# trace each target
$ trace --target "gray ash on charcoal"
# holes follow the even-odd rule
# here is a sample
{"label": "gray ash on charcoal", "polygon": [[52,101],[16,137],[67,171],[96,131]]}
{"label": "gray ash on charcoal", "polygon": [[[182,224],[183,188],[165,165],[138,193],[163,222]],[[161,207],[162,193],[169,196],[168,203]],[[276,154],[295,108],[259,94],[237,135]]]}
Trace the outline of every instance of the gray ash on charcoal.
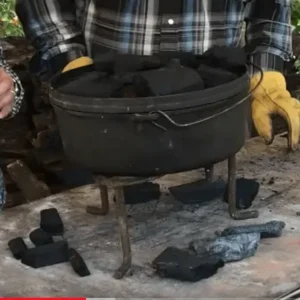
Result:
{"label": "gray ash on charcoal", "polygon": [[106,98],[123,98],[152,97],[179,94],[195,91],[199,91],[227,83],[237,78],[245,72],[245,65],[247,61],[245,53],[241,48],[231,47],[223,47],[215,46],[200,56],[196,56],[191,53],[166,53],[149,56],[130,55],[113,53],[104,54],[91,66],[78,70],[74,70],[66,76],[66,83],[60,88],[60,92],[71,95]]}
{"label": "gray ash on charcoal", "polygon": [[194,251],[197,255],[201,255],[206,252],[210,255],[218,257],[225,263],[243,260],[244,259],[255,255],[257,249],[260,241],[260,233],[244,233],[242,234],[236,234],[218,238],[204,246],[202,240],[197,240],[190,243],[190,249]]}
{"label": "gray ash on charcoal", "polygon": [[255,255],[261,239],[264,238],[273,238],[280,237],[285,226],[285,223],[281,221],[272,221],[262,224],[242,225],[244,226],[231,227],[227,228],[217,235],[220,235],[214,239],[210,238],[205,240],[200,239],[190,242],[189,246],[189,250],[199,256],[210,256],[217,257],[225,263],[239,261]]}

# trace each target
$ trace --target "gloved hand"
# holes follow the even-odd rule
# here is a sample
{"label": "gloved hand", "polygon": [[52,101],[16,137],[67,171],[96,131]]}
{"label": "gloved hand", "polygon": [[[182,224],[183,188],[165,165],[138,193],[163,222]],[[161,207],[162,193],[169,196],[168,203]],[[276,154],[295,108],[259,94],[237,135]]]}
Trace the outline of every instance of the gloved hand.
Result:
{"label": "gloved hand", "polygon": [[[271,115],[279,115],[287,122],[288,128],[288,146],[290,150],[294,150],[299,140],[300,122],[300,105],[297,99],[291,97],[290,93],[286,90],[286,82],[284,77],[281,73],[273,71],[264,71],[264,77],[261,83],[253,93],[252,107],[252,118],[256,129],[258,133],[269,146],[273,141],[274,135],[272,129]],[[260,79],[261,74],[255,74],[250,81],[250,89],[252,90],[256,86]]]}
{"label": "gloved hand", "polygon": [[62,71],[62,73],[75,69],[79,68],[93,64],[93,60],[90,58],[86,56],[85,56],[78,58],[70,62],[66,65]]}

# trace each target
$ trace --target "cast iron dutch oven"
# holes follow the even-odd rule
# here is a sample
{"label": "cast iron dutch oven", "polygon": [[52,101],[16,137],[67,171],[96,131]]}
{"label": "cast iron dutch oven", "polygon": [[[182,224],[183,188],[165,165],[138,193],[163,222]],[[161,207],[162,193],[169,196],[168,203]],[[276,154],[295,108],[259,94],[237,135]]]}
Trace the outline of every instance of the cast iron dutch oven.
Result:
{"label": "cast iron dutch oven", "polygon": [[199,91],[160,97],[132,98],[101,98],[68,94],[62,93],[62,87],[67,83],[73,81],[84,74],[88,77],[97,76],[89,66],[62,74],[53,79],[50,91],[50,101],[54,108],[66,156],[71,161],[90,170],[95,173],[110,176],[150,176],[161,175],[196,169],[209,166],[221,161],[238,152],[245,143],[246,135],[246,126],[249,109],[249,102],[247,98],[249,90],[249,80],[246,69],[243,75],[231,82],[224,85]]}

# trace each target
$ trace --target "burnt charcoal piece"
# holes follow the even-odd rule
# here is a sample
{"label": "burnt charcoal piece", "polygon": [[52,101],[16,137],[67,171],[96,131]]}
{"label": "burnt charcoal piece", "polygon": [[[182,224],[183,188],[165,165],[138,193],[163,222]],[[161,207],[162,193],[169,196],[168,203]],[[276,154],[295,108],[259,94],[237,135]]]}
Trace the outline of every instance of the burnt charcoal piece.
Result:
{"label": "burnt charcoal piece", "polygon": [[190,254],[186,251],[178,249],[174,247],[168,247],[154,260],[152,264],[154,268],[161,277],[165,277],[177,279],[183,281],[187,281],[194,282],[211,277],[212,276],[217,273],[218,269],[224,266],[224,262],[218,258],[213,256],[205,256],[199,257]]}
{"label": "burnt charcoal piece", "polygon": [[174,197],[178,200],[185,204],[198,204],[207,202],[223,196],[226,185],[223,181],[208,182],[207,180],[202,180],[195,182],[173,187],[170,187],[169,190]]}
{"label": "burnt charcoal piece", "polygon": [[210,88],[225,84],[234,80],[237,78],[237,74],[236,76],[233,72],[226,71],[228,70],[223,70],[219,68],[215,68],[201,64],[198,68],[197,70],[204,83],[205,87],[206,88]]}
{"label": "burnt charcoal piece", "polygon": [[71,248],[69,250],[69,260],[74,271],[81,277],[89,276],[90,274],[90,272],[85,263],[83,259],[80,255],[75,249]]}
{"label": "burnt charcoal piece", "polygon": [[202,56],[196,55],[192,52],[176,52],[170,51],[172,52],[166,51],[168,52],[160,52],[158,55],[158,56],[161,60],[163,63],[163,65],[167,65],[172,60],[179,60],[181,65],[187,67],[194,69],[197,69],[199,65],[199,59]]}
{"label": "burnt charcoal piece", "polygon": [[201,57],[201,62],[207,65],[212,67],[219,68],[233,72],[236,74],[240,74],[240,71],[243,71],[247,62],[247,54],[242,48],[238,47],[218,46],[214,46],[205,52]]}
{"label": "burnt charcoal piece", "polygon": [[234,235],[238,234],[259,233],[262,239],[263,238],[274,238],[282,236],[282,232],[285,227],[285,223],[281,221],[271,221],[263,224],[243,225],[244,226],[231,227],[227,228],[220,234],[223,236]]}
{"label": "burnt charcoal piece", "polygon": [[143,78],[139,76],[134,76],[131,80],[131,82],[129,83],[123,79],[124,83],[121,87],[115,90],[111,95],[111,97],[116,98],[130,98],[143,97],[147,97],[154,96],[154,95],[149,86],[147,81]]}
{"label": "burnt charcoal piece", "polygon": [[150,201],[159,199],[160,195],[161,195],[160,191],[160,187],[159,184],[151,183],[152,182],[148,182],[146,183],[138,184],[124,187],[124,190],[125,204],[130,204],[130,205],[149,202]]}
{"label": "burnt charcoal piece", "polygon": [[21,237],[18,237],[13,239],[8,242],[8,246],[14,257],[14,258],[18,259],[22,259],[22,258],[28,249],[24,241]]}
{"label": "burnt charcoal piece", "polygon": [[134,77],[134,81],[145,81],[149,87],[151,91],[152,95],[159,96],[170,95],[200,90],[204,90],[204,85],[202,80],[197,71],[193,69],[184,67],[179,64],[179,62],[172,62],[166,67],[158,69],[148,71],[144,71],[139,73]]}
{"label": "burnt charcoal piece", "polygon": [[206,247],[207,251],[212,255],[218,256],[224,263],[238,261],[242,260],[249,257],[254,256],[258,247],[260,240],[260,233],[249,233],[247,234],[242,234],[232,235],[224,237],[220,237]]}
{"label": "burnt charcoal piece", "polygon": [[37,229],[36,229],[29,234],[29,237],[32,243],[36,246],[40,246],[49,244],[53,243],[53,239],[52,236],[45,232],[40,228],[39,228]]}
{"label": "burnt charcoal piece", "polygon": [[120,87],[122,83],[114,79],[115,78],[106,77],[105,74],[100,74],[95,71],[91,70],[91,72],[86,72],[75,78],[67,82],[59,89],[62,93],[70,95],[76,95],[88,97],[94,97],[109,98],[113,92]]}
{"label": "burnt charcoal piece", "polygon": [[51,209],[46,209],[41,211],[40,214],[40,226],[42,230],[49,234],[54,235],[63,235],[64,231],[64,225],[58,212],[56,208],[49,208]]}
{"label": "burnt charcoal piece", "polygon": [[69,249],[67,241],[60,241],[58,242],[30,249],[23,255],[22,259],[22,263],[29,266],[33,268],[39,268],[53,265],[69,261],[69,256],[68,251]]}
{"label": "burnt charcoal piece", "polygon": [[[257,195],[259,191],[260,184],[256,181],[251,179],[240,178],[236,180],[236,208],[241,210],[243,209],[247,209],[251,206],[253,201]],[[224,191],[223,201],[228,203],[228,189],[227,191],[228,186],[227,185],[225,192]]]}
{"label": "burnt charcoal piece", "polygon": [[111,53],[106,53],[98,57],[95,61],[95,69],[98,71],[119,76],[129,73],[145,70],[149,70],[159,68],[163,66],[161,61],[157,55],[149,56],[137,55],[125,54],[121,54],[115,53],[109,52]]}

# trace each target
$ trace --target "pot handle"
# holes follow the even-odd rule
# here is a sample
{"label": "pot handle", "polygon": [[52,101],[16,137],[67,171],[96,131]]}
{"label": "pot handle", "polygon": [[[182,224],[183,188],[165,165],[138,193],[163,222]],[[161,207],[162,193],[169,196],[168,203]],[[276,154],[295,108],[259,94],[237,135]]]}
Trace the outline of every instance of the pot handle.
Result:
{"label": "pot handle", "polygon": [[247,96],[241,99],[241,100],[227,108],[217,113],[205,118],[203,118],[199,120],[187,123],[179,123],[177,122],[173,119],[166,113],[160,110],[151,112],[150,111],[149,116],[156,116],[158,115],[163,117],[173,125],[181,128],[189,127],[203,123],[221,115],[231,110],[235,107],[239,105],[248,99],[251,95],[252,94],[248,94]]}
{"label": "pot handle", "polygon": [[192,126],[200,124],[219,116],[231,110],[245,101],[251,96],[254,90],[256,90],[261,83],[263,79],[263,72],[261,68],[260,67],[253,64],[254,67],[259,71],[261,76],[259,81],[255,87],[251,90],[249,92],[246,97],[242,98],[241,100],[227,108],[217,113],[205,118],[195,121],[187,123],[179,123],[177,122],[173,119],[166,113],[160,110],[150,112],[148,115],[135,115],[135,120],[144,121],[152,121],[153,124],[158,127],[164,130],[166,130],[167,129],[155,122],[154,121],[158,119],[159,115],[163,117],[173,125],[177,127],[183,128]]}

